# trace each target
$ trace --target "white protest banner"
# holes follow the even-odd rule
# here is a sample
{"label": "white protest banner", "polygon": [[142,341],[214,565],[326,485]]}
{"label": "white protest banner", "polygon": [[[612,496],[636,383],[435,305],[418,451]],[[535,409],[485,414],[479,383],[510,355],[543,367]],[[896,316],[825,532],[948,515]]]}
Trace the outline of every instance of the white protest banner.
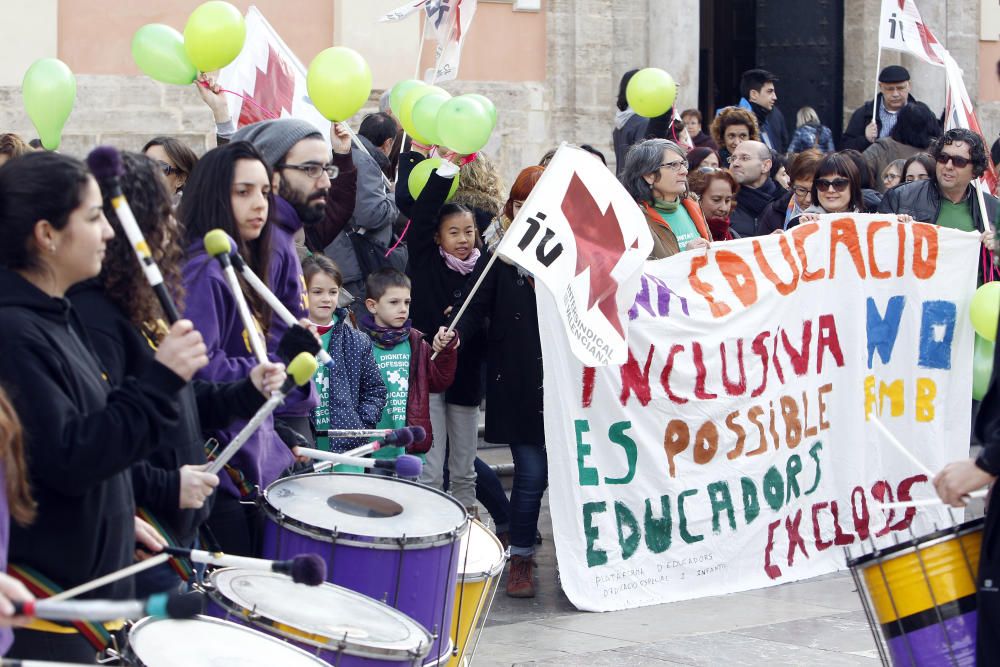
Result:
{"label": "white protest banner", "polygon": [[627,313],[638,289],[642,268],[654,243],[644,216],[629,194],[606,167],[587,152],[564,144],[559,148],[498,246],[497,253],[511,260],[533,275],[537,286],[544,286],[558,301],[564,343],[568,340],[570,348],[579,360],[593,366],[623,363],[627,357]]}
{"label": "white protest banner", "polygon": [[928,63],[939,66],[945,66],[944,55],[947,51],[924,22],[913,0],[883,0],[880,18],[879,47],[908,53]]}
{"label": "white protest banner", "polygon": [[926,475],[881,436],[866,418],[873,413],[931,471],[969,454],[973,338],[967,307],[976,287],[979,236],[920,223],[898,224],[893,216],[829,215],[781,234],[723,243],[646,264],[629,329],[626,364],[588,369],[570,354],[560,329],[562,310],[543,289],[537,292],[545,381],[544,419],[550,474],[550,501],[561,582],[570,600],[582,610],[606,611],[746,590],[815,576],[845,567],[844,546],[857,556],[870,550],[870,539],[881,545],[931,531],[931,519],[943,520],[944,509],[881,510],[879,502],[935,497]]}
{"label": "white protest banner", "polygon": [[380,17],[380,22],[402,20],[419,11],[423,11],[426,23],[424,33],[426,39],[438,42],[435,52],[435,67],[426,71],[424,80],[431,83],[444,82],[457,78],[462,46],[477,9],[477,0],[413,0]]}
{"label": "white protest banner", "polygon": [[314,106],[308,96],[306,85],[306,69],[255,6],[250,6],[245,17],[246,37],[243,49],[237,59],[218,73],[218,82],[221,87],[237,94],[228,96],[229,109],[239,128],[263,120],[282,117],[293,117],[312,123],[329,141],[330,123]]}

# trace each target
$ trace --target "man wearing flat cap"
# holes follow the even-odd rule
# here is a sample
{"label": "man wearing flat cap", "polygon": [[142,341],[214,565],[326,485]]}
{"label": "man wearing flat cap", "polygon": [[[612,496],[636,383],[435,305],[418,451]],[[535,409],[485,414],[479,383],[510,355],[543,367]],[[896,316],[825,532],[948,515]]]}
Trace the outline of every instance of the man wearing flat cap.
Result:
{"label": "man wearing flat cap", "polygon": [[[855,149],[862,152],[878,139],[890,136],[895,125],[898,112],[914,99],[910,93],[910,74],[905,68],[897,65],[891,65],[884,68],[879,75],[878,82],[879,94],[875,100],[870,100],[854,111],[842,137],[842,149]],[[878,110],[873,123],[873,109],[877,102]]]}

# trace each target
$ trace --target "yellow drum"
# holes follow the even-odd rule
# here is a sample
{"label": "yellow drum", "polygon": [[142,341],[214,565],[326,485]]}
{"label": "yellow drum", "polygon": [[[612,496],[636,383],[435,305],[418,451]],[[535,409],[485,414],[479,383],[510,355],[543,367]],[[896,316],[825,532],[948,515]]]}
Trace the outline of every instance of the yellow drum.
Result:
{"label": "yellow drum", "polygon": [[493,533],[480,522],[471,519],[470,528],[463,536],[458,563],[458,573],[451,635],[453,639],[455,654],[447,664],[451,667],[470,664],[478,641],[478,636],[485,622],[499,582],[499,576],[506,560],[506,554],[500,542]]}
{"label": "yellow drum", "polygon": [[883,660],[887,663],[919,667],[945,665],[961,667],[974,665],[977,614],[976,584],[984,521],[980,518],[868,554],[848,561]]}

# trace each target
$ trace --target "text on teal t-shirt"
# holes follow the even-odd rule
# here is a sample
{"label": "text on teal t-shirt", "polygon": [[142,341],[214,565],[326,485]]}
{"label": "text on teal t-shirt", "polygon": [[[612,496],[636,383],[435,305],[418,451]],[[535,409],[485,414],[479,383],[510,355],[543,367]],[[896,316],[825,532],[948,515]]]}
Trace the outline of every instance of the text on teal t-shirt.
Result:
{"label": "text on teal t-shirt", "polygon": [[701,237],[694,222],[683,205],[678,202],[675,210],[664,209],[657,205],[656,209],[669,225],[677,240],[679,249],[684,252],[688,243]]}
{"label": "text on teal t-shirt", "polygon": [[[373,354],[387,392],[386,403],[376,429],[398,429],[406,426],[406,410],[409,390],[411,347],[408,339],[389,349],[373,344]],[[373,454],[373,458],[394,458],[405,453],[405,448],[396,446],[384,446]]]}

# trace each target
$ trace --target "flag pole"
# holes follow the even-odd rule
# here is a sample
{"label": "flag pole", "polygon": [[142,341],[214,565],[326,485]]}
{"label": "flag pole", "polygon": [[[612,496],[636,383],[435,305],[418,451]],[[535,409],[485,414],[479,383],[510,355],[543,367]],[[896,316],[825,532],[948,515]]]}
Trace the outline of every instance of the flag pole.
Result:
{"label": "flag pole", "polygon": [[[487,264],[484,268],[459,310],[447,328],[447,333],[451,333],[471,302],[473,298],[478,291],[486,276],[499,256],[495,249]],[[438,353],[434,352],[431,358],[432,362],[437,357]]]}
{"label": "flag pole", "polygon": [[880,43],[877,54],[876,71],[876,77],[875,95],[873,99],[873,111],[872,122],[876,122],[878,110],[878,97],[880,92],[879,87],[879,82],[878,80],[881,67],[881,61],[882,49]]}

